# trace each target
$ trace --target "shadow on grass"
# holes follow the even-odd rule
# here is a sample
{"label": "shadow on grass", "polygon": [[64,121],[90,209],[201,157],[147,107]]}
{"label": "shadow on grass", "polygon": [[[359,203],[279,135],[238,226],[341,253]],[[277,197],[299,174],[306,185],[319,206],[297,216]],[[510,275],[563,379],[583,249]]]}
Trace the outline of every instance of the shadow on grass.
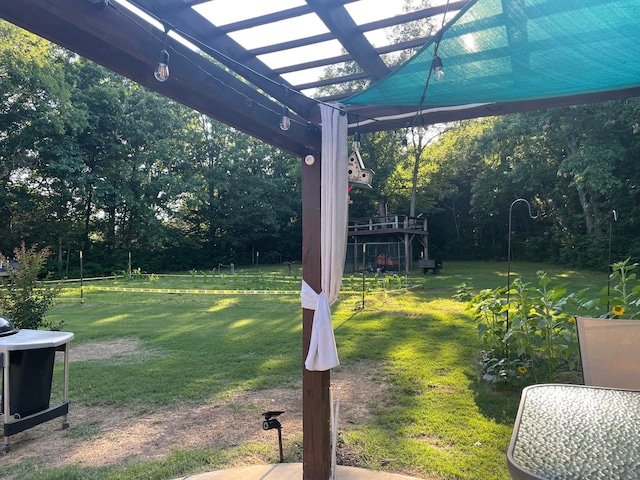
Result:
{"label": "shadow on grass", "polygon": [[474,394],[475,402],[483,416],[496,422],[508,426],[513,426],[521,397],[522,388],[498,389],[493,385],[488,383],[477,377],[471,377],[469,385]]}

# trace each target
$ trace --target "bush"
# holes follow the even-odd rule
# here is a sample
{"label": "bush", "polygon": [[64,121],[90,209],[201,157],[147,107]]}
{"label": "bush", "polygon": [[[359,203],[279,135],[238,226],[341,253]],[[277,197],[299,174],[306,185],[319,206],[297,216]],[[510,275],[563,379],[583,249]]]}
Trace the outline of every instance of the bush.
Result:
{"label": "bush", "polygon": [[63,324],[54,324],[45,320],[46,313],[53,304],[55,298],[60,291],[61,285],[46,283],[51,273],[47,273],[41,278],[44,265],[49,255],[48,247],[37,252],[35,247],[27,249],[24,243],[14,250],[14,258],[18,266],[12,266],[6,256],[0,254],[0,259],[6,267],[8,276],[3,278],[0,293],[0,310],[3,316],[12,321],[16,328],[59,330]]}

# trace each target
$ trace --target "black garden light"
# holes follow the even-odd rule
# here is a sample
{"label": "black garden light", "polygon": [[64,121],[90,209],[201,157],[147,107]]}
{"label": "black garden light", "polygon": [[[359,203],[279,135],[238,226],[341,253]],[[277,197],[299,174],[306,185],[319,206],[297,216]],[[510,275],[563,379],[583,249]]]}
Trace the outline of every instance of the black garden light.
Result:
{"label": "black garden light", "polygon": [[268,411],[263,413],[264,419],[262,423],[262,427],[264,430],[268,430],[276,428],[278,431],[278,437],[279,449],[280,463],[284,462],[283,454],[282,437],[282,426],[277,417],[285,411]]}

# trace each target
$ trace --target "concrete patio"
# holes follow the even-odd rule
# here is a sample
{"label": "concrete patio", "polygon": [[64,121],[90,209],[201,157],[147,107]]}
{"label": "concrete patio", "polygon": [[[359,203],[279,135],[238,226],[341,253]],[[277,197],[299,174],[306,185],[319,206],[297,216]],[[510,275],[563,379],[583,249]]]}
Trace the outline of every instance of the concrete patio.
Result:
{"label": "concrete patio", "polygon": [[[302,480],[302,463],[281,463],[283,464],[261,465],[256,465],[209,472],[180,478],[175,480]],[[416,477],[411,477],[403,475],[381,472],[346,466],[337,466],[337,480],[421,480]]]}

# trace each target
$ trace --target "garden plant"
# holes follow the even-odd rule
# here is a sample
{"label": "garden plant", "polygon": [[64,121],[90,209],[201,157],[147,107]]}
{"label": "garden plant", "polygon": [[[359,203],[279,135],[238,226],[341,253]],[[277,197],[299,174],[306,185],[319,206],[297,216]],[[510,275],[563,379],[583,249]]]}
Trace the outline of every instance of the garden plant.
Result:
{"label": "garden plant", "polygon": [[551,278],[543,271],[536,272],[536,282],[526,282],[521,278],[516,278],[511,286],[482,290],[474,294],[470,284],[461,284],[454,298],[467,301],[467,309],[476,320],[478,332],[483,344],[481,365],[484,379],[501,387],[517,387],[532,383],[555,382],[581,383],[578,342],[575,327],[575,317],[579,315],[609,318],[637,318],[640,314],[640,285],[634,270],[638,265],[629,259],[612,264],[607,290],[584,289],[568,292],[566,286],[553,284]]}
{"label": "garden plant", "polygon": [[46,318],[46,314],[53,305],[56,297],[60,291],[61,287],[60,283],[51,283],[46,281],[50,276],[44,269],[49,253],[49,248],[44,248],[39,250],[34,246],[27,248],[23,242],[20,247],[14,249],[13,263],[7,256],[0,254],[0,260],[6,267],[7,276],[2,279],[0,291],[0,314],[11,321],[16,328],[59,330],[63,324],[63,320],[56,321]]}

